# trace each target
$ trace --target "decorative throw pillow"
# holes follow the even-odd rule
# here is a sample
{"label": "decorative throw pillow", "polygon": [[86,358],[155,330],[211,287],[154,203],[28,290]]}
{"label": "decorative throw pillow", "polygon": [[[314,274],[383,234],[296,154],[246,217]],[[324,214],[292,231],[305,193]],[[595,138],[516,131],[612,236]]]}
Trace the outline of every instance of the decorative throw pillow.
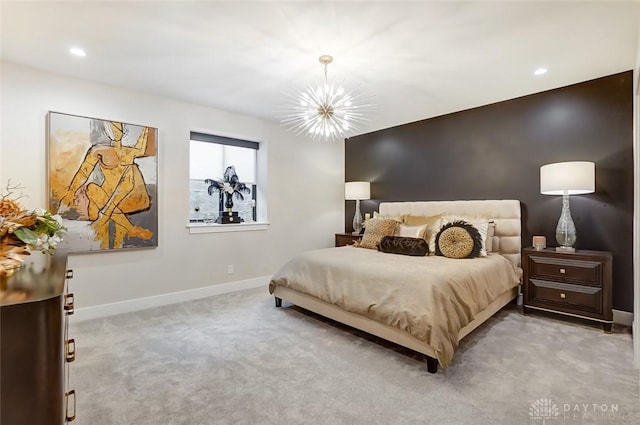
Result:
{"label": "decorative throw pillow", "polygon": [[368,222],[363,236],[359,246],[364,248],[373,249],[377,249],[377,245],[384,236],[392,236],[394,233],[398,224],[397,220],[389,219],[370,219]]}
{"label": "decorative throw pillow", "polygon": [[396,236],[384,236],[380,241],[378,245],[378,251],[395,254],[414,256],[426,256],[429,252],[429,248],[427,242],[421,238]]}
{"label": "decorative throw pillow", "polygon": [[419,225],[425,226],[421,236],[428,242],[430,253],[435,253],[435,237],[441,226],[441,220],[444,214],[440,214],[429,216],[419,216],[406,214],[402,216],[403,223],[410,226]]}
{"label": "decorative throw pillow", "polygon": [[482,247],[482,239],[478,230],[472,225],[464,221],[454,221],[443,226],[436,236],[436,255],[459,259],[464,258],[474,258],[480,256],[480,251]]}
{"label": "decorative throw pillow", "polygon": [[463,221],[473,226],[477,229],[481,236],[482,245],[480,253],[480,256],[486,256],[487,254],[486,245],[489,221],[487,218],[479,217],[462,216],[458,215],[443,215],[441,221],[440,228],[445,225],[449,223],[459,221]]}
{"label": "decorative throw pillow", "polygon": [[405,224],[413,226],[418,225],[431,224],[438,223],[441,218],[442,218],[443,214],[439,214],[430,216],[418,216],[409,214],[405,214],[401,216],[402,220]]}
{"label": "decorative throw pillow", "polygon": [[411,226],[400,222],[396,230],[395,236],[409,237],[416,238],[422,238],[425,230],[424,225],[419,225]]}

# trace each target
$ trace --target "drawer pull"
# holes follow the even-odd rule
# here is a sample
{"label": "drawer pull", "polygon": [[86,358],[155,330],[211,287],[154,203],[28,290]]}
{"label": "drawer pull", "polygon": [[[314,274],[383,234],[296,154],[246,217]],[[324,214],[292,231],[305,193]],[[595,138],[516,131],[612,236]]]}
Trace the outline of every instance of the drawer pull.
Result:
{"label": "drawer pull", "polygon": [[[71,390],[65,393],[66,403],[65,411],[66,421],[70,422],[75,420],[76,416],[76,395],[75,390]],[[72,410],[71,412],[69,408],[70,406],[70,398],[73,397]]]}
{"label": "drawer pull", "polygon": [[560,274],[565,274],[566,272],[567,271],[563,268],[562,268],[559,270]]}
{"label": "drawer pull", "polygon": [[66,346],[65,359],[68,362],[73,362],[75,359],[75,354],[76,348],[74,339],[70,339],[66,342]]}
{"label": "drawer pull", "polygon": [[564,293],[560,293],[560,298],[562,299],[566,299],[566,294]]}
{"label": "drawer pull", "polygon": [[73,277],[73,269],[67,269],[66,272],[66,279],[72,279]]}
{"label": "drawer pull", "polygon": [[74,312],[74,294],[73,293],[64,295],[64,311],[65,309],[67,315],[72,315]]}

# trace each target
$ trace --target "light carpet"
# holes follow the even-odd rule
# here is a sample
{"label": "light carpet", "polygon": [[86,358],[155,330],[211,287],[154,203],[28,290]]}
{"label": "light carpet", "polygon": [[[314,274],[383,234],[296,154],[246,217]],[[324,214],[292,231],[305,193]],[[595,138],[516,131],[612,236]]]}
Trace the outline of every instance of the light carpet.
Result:
{"label": "light carpet", "polygon": [[79,323],[71,322],[71,336],[76,338],[77,359],[71,366],[71,385],[77,392],[77,425],[332,424],[493,424],[508,425],[531,424],[640,424],[639,373],[633,366],[632,338],[627,329],[615,327],[613,334],[605,334],[598,327],[541,315],[523,316],[515,305],[508,306],[462,341],[450,367],[430,375],[420,355],[345,327],[287,304],[278,310],[265,288],[227,294],[184,303]]}

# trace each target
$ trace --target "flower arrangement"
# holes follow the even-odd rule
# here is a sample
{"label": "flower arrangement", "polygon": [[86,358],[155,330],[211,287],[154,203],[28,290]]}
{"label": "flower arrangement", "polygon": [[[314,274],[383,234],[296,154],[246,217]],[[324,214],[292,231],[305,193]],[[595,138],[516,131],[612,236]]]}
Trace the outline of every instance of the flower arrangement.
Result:
{"label": "flower arrangement", "polygon": [[15,192],[23,188],[18,185],[12,187],[10,181],[6,188],[6,193],[0,195],[0,276],[8,276],[21,266],[24,260],[21,256],[30,255],[31,250],[40,251],[47,254],[52,254],[66,230],[62,223],[62,218],[58,215],[53,215],[48,211],[39,208],[31,211],[25,210],[17,201],[23,197],[22,193],[16,196]]}

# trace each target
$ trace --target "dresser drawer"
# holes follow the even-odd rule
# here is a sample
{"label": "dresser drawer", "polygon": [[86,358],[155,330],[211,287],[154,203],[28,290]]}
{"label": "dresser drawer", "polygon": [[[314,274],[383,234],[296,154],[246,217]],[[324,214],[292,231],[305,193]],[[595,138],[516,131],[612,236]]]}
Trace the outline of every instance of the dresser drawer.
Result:
{"label": "dresser drawer", "polygon": [[601,285],[602,267],[602,263],[594,261],[578,260],[537,256],[531,255],[529,258],[530,277],[546,277],[564,280],[572,280],[587,284]]}
{"label": "dresser drawer", "polygon": [[599,287],[578,285],[535,279],[529,279],[529,300],[532,305],[537,304],[542,306],[549,303],[555,306],[563,307],[598,314],[602,313],[602,289]]}

